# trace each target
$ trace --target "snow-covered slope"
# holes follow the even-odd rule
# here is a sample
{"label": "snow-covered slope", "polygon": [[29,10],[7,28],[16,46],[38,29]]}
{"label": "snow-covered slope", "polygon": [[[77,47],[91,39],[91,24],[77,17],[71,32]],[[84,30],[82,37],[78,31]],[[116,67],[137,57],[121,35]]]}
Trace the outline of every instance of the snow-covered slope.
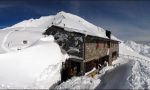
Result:
{"label": "snow-covered slope", "polygon": [[[6,54],[0,54],[0,88],[32,88],[36,85],[32,85],[39,82],[37,81],[35,81],[44,76],[40,76],[48,67],[53,66],[58,67],[57,72],[52,70],[57,69],[57,68],[55,68],[47,70],[48,72],[52,71],[51,76],[47,77],[43,77],[47,79],[48,80],[45,80],[44,84],[42,83],[36,87],[35,88],[49,88],[49,86],[55,83],[60,80],[60,74],[57,73],[59,72],[61,63],[64,61],[63,56],[59,47],[55,42],[54,44],[52,37],[49,37],[49,40],[42,39],[37,42],[33,47],[30,47],[26,49],[14,52],[4,53]],[[51,78],[53,78],[54,82],[45,82],[47,81],[51,81]],[[45,74],[46,76],[46,73]],[[58,78],[55,78],[56,77]],[[46,83],[48,84],[45,84]]]}
{"label": "snow-covered slope", "polygon": [[14,27],[12,28],[17,27],[25,27],[23,28],[30,27],[43,27],[44,28],[50,26],[53,20],[54,16],[44,16],[42,17],[38,18],[40,19],[32,19],[26,20],[12,26],[11,28]]}
{"label": "snow-covered slope", "polygon": [[150,57],[150,46],[142,44],[139,44],[133,41],[126,41],[125,44],[131,48],[136,52],[145,56],[146,56]]}
{"label": "snow-covered slope", "polygon": [[119,46],[119,54],[122,55],[128,56],[131,57],[129,56],[140,58],[145,60],[149,60],[150,62],[150,59],[147,57],[142,55],[137,52],[136,52],[131,48],[124,43],[120,43]]}

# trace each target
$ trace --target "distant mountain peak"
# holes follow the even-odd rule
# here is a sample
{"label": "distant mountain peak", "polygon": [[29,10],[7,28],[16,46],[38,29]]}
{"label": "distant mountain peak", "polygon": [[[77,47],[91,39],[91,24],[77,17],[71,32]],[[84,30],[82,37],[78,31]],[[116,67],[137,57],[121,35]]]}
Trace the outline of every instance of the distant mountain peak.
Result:
{"label": "distant mountain peak", "polygon": [[145,44],[140,44],[135,42],[135,41],[128,40],[124,42],[126,43],[125,44],[131,48],[138,53],[143,55],[146,56],[150,57],[150,53],[149,55],[150,51],[150,46],[149,46]]}

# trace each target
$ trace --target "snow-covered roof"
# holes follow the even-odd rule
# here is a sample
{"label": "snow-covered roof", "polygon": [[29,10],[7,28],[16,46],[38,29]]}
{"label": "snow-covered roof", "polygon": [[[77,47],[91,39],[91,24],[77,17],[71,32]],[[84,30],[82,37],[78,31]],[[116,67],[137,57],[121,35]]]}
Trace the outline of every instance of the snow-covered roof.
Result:
{"label": "snow-covered roof", "polygon": [[83,33],[87,35],[99,36],[100,37],[107,38],[107,36],[105,34],[105,30],[92,24],[81,18],[75,15],[68,13],[63,12],[59,12],[55,17],[55,19],[53,23],[53,24],[57,26],[64,27],[65,30],[70,31]]}
{"label": "snow-covered roof", "polygon": [[[64,30],[73,32],[77,32],[82,33],[86,35],[88,35],[100,37],[108,39],[108,37],[106,35],[106,30],[103,29],[103,28],[96,26],[92,24],[80,17],[72,14],[68,13],[61,11],[63,12],[59,12],[58,15],[57,13],[54,19],[53,24],[56,26],[63,27],[64,29]],[[120,41],[115,37],[114,36],[110,39]]]}

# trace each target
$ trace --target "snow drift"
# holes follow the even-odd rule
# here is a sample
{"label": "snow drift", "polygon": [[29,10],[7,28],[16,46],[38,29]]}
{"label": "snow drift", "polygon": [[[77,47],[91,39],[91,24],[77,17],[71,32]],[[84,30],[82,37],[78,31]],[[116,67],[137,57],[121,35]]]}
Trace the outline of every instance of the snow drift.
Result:
{"label": "snow drift", "polygon": [[93,89],[100,83],[100,79],[95,79],[91,77],[83,76],[79,77],[74,77],[69,80],[65,82],[64,82],[55,88],[56,89]]}
{"label": "snow drift", "polygon": [[[55,66],[55,68],[50,69],[46,70],[49,72],[53,72],[51,76],[53,78],[54,82],[49,82],[46,84],[47,85],[41,83],[41,87],[38,88],[50,88],[49,87],[50,85],[55,83],[60,80],[60,73],[55,74],[57,73],[53,70],[58,69],[57,71],[59,72],[60,68],[61,63],[63,60],[63,56],[61,53],[61,51],[58,45],[52,41],[50,41],[52,37],[48,37],[50,38],[49,40],[41,39],[35,46],[22,50],[14,52],[12,52],[4,54],[0,54],[0,80],[1,88],[32,88],[32,84],[36,82],[37,83],[39,83],[35,80],[39,79],[39,76],[41,79],[42,72],[48,68],[49,67]],[[45,78],[48,80],[46,81],[52,81],[50,77],[50,76]],[[42,85],[44,85],[46,86],[42,87]],[[54,78],[57,77],[56,79]],[[59,75],[59,79],[58,77]]]}

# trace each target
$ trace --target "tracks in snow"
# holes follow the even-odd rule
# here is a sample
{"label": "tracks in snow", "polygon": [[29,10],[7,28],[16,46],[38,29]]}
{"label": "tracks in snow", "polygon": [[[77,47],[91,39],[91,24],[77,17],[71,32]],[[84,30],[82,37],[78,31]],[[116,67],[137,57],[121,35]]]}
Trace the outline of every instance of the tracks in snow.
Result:
{"label": "tracks in snow", "polygon": [[150,87],[150,78],[149,80],[150,76],[150,70],[149,72],[150,68],[149,66],[150,62],[148,59],[145,59],[140,57],[128,55],[125,55],[121,54],[120,56],[124,58],[129,59],[135,60],[135,63],[133,64],[132,71],[131,75],[128,77],[128,79],[130,86],[132,86],[133,89],[149,89]]}

